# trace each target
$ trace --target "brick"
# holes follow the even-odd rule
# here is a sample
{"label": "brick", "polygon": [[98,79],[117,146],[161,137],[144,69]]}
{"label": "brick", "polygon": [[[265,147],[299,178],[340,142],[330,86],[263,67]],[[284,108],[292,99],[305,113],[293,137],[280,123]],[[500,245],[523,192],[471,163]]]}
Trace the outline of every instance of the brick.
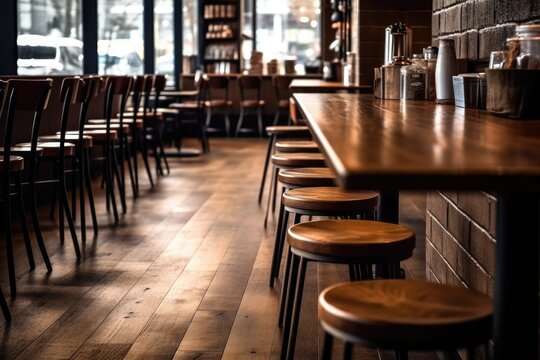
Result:
{"label": "brick", "polygon": [[440,282],[446,283],[447,279],[447,266],[443,259],[437,252],[431,244],[426,244],[426,265],[433,273]]}
{"label": "brick", "polygon": [[434,246],[440,251],[442,251],[443,247],[443,235],[444,231],[443,229],[435,220],[431,219],[431,235],[432,235],[430,239]]}
{"label": "brick", "polygon": [[447,268],[447,273],[446,277],[447,281],[447,284],[451,285],[468,287],[466,283],[463,282],[455,272],[449,268]]}
{"label": "brick", "polygon": [[433,14],[432,17],[431,25],[432,27],[432,34],[433,36],[437,36],[441,33],[440,24],[440,14]]}
{"label": "brick", "polygon": [[432,5],[433,11],[437,11],[443,8],[444,6],[444,0],[433,0]]}
{"label": "brick", "polygon": [[477,60],[478,58],[478,32],[477,30],[473,30],[468,32],[467,40],[468,42],[468,54],[467,58],[470,60]]}
{"label": "brick", "polygon": [[470,1],[468,1],[462,5],[461,18],[461,30],[463,31],[471,29],[474,27],[474,3]]}
{"label": "brick", "polygon": [[466,283],[469,288],[476,290],[483,293],[487,293],[488,289],[488,281],[489,277],[482,269],[473,259],[469,254],[463,251],[459,255],[459,265],[457,273],[464,283]]}
{"label": "brick", "polygon": [[427,239],[431,239],[432,235],[431,228],[431,216],[427,211],[426,213],[425,227],[426,229],[426,237]]}
{"label": "brick", "polygon": [[484,193],[480,192],[459,192],[458,197],[458,206],[465,213],[481,226],[486,229],[489,227],[489,199]]}
{"label": "brick", "polygon": [[444,5],[445,7],[449,7],[457,3],[459,1],[457,0],[444,0]]}
{"label": "brick", "polygon": [[448,230],[451,235],[454,236],[461,246],[468,251],[470,246],[470,232],[471,224],[468,218],[461,213],[453,206],[449,206],[448,213]]}
{"label": "brick", "polygon": [[457,191],[452,191],[444,190],[446,191],[441,191],[441,195],[442,194],[449,199],[455,204],[457,204],[458,200],[458,195]]}
{"label": "brick", "polygon": [[493,197],[489,196],[490,200],[490,210],[489,218],[490,216],[488,232],[492,237],[496,237],[497,207],[497,201],[495,197]]}
{"label": "brick", "polygon": [[499,50],[503,48],[506,42],[506,38],[513,35],[515,32],[515,26],[510,24],[511,25],[498,26],[490,28],[480,30],[478,38],[479,47],[478,52],[478,59],[488,59],[491,51]]}
{"label": "brick", "polygon": [[465,34],[461,34],[458,36],[459,40],[456,44],[460,46],[456,48],[456,55],[457,59],[466,59],[468,54],[468,38],[466,32]]}
{"label": "brick", "polygon": [[451,268],[456,269],[458,266],[458,253],[460,250],[458,243],[447,233],[443,231],[442,248],[441,253]]}
{"label": "brick", "polygon": [[439,193],[435,192],[427,192],[427,199],[426,204],[427,210],[431,212],[439,221],[443,227],[447,227],[447,213],[448,203]]}
{"label": "brick", "polygon": [[496,24],[495,19],[494,0],[474,0],[474,12],[473,27],[479,29],[488,27]]}
{"label": "brick", "polygon": [[445,20],[445,33],[453,33],[461,31],[461,11],[462,5],[458,5],[449,9],[444,12]]}
{"label": "brick", "polygon": [[495,17],[496,23],[500,24],[509,22],[514,21],[519,21],[519,22],[527,20],[531,18],[531,14],[530,12],[533,8],[532,2],[533,3],[538,0],[494,0],[495,12]]}
{"label": "brick", "polygon": [[487,233],[476,226],[472,225],[471,228],[470,251],[471,256],[482,266],[487,273],[493,276],[495,273],[495,241],[489,237]]}

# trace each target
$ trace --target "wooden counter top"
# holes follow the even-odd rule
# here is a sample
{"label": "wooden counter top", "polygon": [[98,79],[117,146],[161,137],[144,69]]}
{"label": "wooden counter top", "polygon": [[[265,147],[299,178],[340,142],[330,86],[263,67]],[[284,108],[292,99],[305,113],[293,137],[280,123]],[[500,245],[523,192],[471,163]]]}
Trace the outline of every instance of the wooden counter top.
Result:
{"label": "wooden counter top", "polygon": [[347,92],[370,93],[372,92],[371,86],[361,85],[345,85],[341,82],[333,81],[328,81],[320,79],[312,79],[298,78],[300,79],[295,79],[291,82],[290,86],[291,92],[312,93],[323,93],[340,91]]}
{"label": "wooden counter top", "polygon": [[337,94],[294,94],[295,98],[308,123],[326,154],[331,166],[335,171],[340,184],[348,188],[395,188],[395,182],[399,181],[399,189],[466,189],[499,190],[517,188],[521,190],[538,190],[540,186],[540,121],[527,121],[513,120],[495,116],[481,110],[467,109],[421,101],[378,100],[371,95]]}

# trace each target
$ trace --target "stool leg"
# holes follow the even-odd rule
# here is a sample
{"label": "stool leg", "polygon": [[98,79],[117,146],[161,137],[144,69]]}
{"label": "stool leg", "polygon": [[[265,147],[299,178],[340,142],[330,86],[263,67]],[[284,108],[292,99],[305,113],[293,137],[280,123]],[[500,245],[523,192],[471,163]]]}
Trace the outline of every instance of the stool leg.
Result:
{"label": "stool leg", "polygon": [[293,359],[294,357],[295,345],[297,336],[299,321],[302,300],[305,277],[306,270],[307,266],[307,260],[304,258],[300,258],[300,262],[299,266],[298,275],[295,294],[294,301],[293,310],[290,327],[289,342],[287,348],[287,359]]}
{"label": "stool leg", "polygon": [[275,236],[273,255],[272,260],[270,272],[269,286],[272,288],[274,284],[274,279],[277,273],[276,269],[277,257],[282,255],[278,253],[280,245],[282,227],[285,226],[284,211],[284,207],[282,203],[280,203],[278,221]]}
{"label": "stool leg", "polygon": [[7,323],[11,321],[11,315],[3,292],[1,288],[0,289],[0,307]]}
{"label": "stool leg", "polygon": [[293,312],[296,284],[298,276],[298,270],[300,263],[300,258],[294,254],[289,250],[291,254],[291,267],[288,281],[287,286],[284,290],[286,298],[284,306],[284,320],[282,325],[283,329],[283,335],[281,351],[281,355],[280,359],[285,359],[286,357],[289,341],[290,341],[291,323]]}
{"label": "stool leg", "polygon": [[285,275],[280,295],[280,301],[278,321],[278,327],[282,327],[284,322],[285,311],[286,303],[287,303],[288,287],[290,278],[290,274],[292,265],[292,251],[288,250],[287,254]]}
{"label": "stool leg", "polygon": [[274,175],[275,177],[273,181],[274,187],[273,191],[272,204],[272,213],[275,213],[276,201],[277,197],[278,183],[279,169],[276,169],[276,171]]}
{"label": "stool leg", "polygon": [[326,331],[324,335],[324,340],[321,355],[321,360],[330,360],[331,358],[333,341],[333,337],[329,334]]}
{"label": "stool leg", "polygon": [[352,358],[352,350],[353,348],[351,343],[346,341],[344,342],[343,355],[343,360],[353,359]]}
{"label": "stool leg", "polygon": [[405,350],[400,349],[395,351],[396,359],[397,360],[408,360],[408,352]]}
{"label": "stool leg", "polygon": [[274,182],[276,178],[275,174],[278,171],[275,166],[273,166],[272,171],[270,187],[267,202],[266,210],[265,215],[264,226],[265,230],[267,228],[267,224],[270,206],[271,198],[272,198],[273,190],[275,193],[275,189]]}
{"label": "stool leg", "polygon": [[[286,233],[288,228],[289,216],[290,213],[286,210],[284,210],[284,213],[283,226],[282,226],[278,244],[279,246],[278,251],[278,255],[276,259],[275,276],[278,279],[279,275],[281,264],[281,260],[283,252],[284,245],[285,243]],[[297,224],[296,219],[293,223],[293,224]]]}
{"label": "stool leg", "polygon": [[261,202],[266,180],[267,172],[269,164],[270,158],[271,153],[274,146],[275,139],[275,135],[271,135],[271,137],[269,140],[266,154],[265,159],[262,177],[261,179],[261,183],[259,191],[258,200],[258,204],[262,203]]}
{"label": "stool leg", "polygon": [[235,137],[238,137],[238,135],[242,127],[242,125],[244,118],[244,107],[242,106],[241,105],[239,117],[235,132]]}

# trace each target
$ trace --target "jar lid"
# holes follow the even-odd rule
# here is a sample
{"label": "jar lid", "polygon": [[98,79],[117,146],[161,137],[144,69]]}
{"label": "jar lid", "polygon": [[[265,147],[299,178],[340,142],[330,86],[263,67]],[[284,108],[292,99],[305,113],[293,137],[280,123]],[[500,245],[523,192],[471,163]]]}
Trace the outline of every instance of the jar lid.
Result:
{"label": "jar lid", "polygon": [[395,65],[409,65],[412,63],[404,56],[394,56],[393,59],[392,64]]}
{"label": "jar lid", "polygon": [[521,36],[540,36],[540,24],[523,24],[525,25],[520,25],[516,26],[516,35]]}

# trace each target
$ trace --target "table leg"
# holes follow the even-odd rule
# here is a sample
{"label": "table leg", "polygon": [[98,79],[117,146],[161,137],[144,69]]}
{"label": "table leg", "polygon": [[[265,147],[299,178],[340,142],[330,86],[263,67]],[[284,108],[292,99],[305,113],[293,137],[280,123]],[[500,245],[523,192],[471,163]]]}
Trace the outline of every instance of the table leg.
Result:
{"label": "table leg", "polygon": [[495,293],[494,326],[494,360],[511,359],[538,359],[539,275],[540,203],[538,194],[524,193],[502,193],[498,195],[497,207]]}
{"label": "table leg", "polygon": [[399,223],[399,191],[395,190],[383,190],[385,191],[380,191],[379,196],[380,203],[379,210],[379,220],[381,221],[393,223]]}

